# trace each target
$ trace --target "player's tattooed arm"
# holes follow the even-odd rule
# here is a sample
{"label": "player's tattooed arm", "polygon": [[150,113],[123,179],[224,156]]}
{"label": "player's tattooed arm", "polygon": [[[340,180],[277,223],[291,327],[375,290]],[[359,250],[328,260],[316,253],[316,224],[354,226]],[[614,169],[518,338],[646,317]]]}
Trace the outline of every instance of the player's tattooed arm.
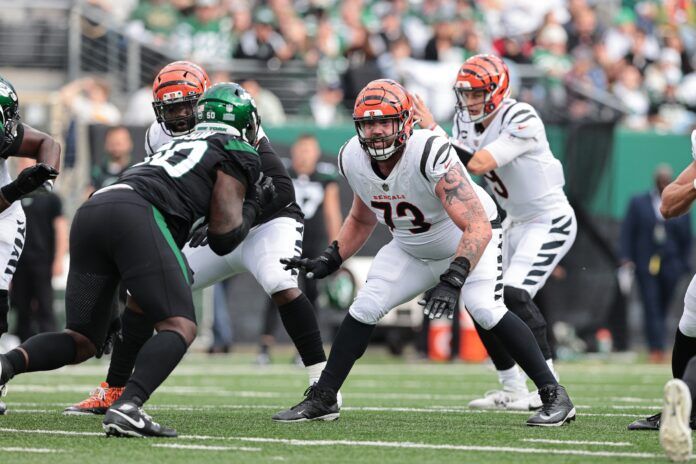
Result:
{"label": "player's tattooed arm", "polygon": [[474,189],[460,164],[456,163],[440,180],[436,186],[435,191],[442,203],[446,211],[455,224],[462,230],[463,234],[457,250],[457,256],[463,256],[469,260],[473,269],[482,255],[492,236],[491,226],[485,211]]}

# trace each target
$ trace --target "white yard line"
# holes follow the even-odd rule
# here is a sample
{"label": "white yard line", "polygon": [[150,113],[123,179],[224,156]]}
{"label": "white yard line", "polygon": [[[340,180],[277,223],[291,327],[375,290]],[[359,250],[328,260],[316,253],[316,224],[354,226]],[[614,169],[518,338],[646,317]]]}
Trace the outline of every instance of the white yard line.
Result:
{"label": "white yard line", "polygon": [[65,451],[61,449],[43,448],[35,448],[13,447],[0,447],[0,452],[5,452],[20,453],[24,452],[29,453],[39,453],[43,454],[52,453],[60,453]]}
{"label": "white yard line", "polygon": [[242,451],[253,452],[262,451],[262,448],[250,447],[224,446],[194,445],[178,444],[174,443],[175,444],[152,444],[153,447],[163,448],[182,449],[191,450],[214,451]]}
{"label": "white yard line", "polygon": [[[253,443],[269,443],[293,446],[335,446],[407,449],[442,450],[465,451],[473,451],[497,453],[516,453],[550,455],[548,454],[615,458],[616,457],[639,458],[647,458],[654,459],[662,456],[653,453],[599,451],[591,451],[568,449],[555,449],[508,447],[485,446],[475,445],[435,444],[407,442],[369,441],[337,440],[307,440],[253,437],[227,436],[183,435],[179,439],[200,440],[229,440]],[[27,430],[7,428],[0,428],[2,432],[75,436],[103,436],[103,433],[91,432],[81,432],[58,430]]]}
{"label": "white yard line", "polygon": [[633,446],[633,444],[628,442],[618,442],[596,441],[570,440],[542,439],[534,438],[528,438],[519,440],[524,442],[539,443],[556,444],[579,445],[608,446],[619,447],[629,446]]}

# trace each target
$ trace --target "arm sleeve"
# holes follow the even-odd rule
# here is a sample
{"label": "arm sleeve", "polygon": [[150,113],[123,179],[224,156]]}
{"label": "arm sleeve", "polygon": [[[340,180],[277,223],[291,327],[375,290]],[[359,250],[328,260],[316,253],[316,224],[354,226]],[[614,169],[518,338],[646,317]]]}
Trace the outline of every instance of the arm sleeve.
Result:
{"label": "arm sleeve", "polygon": [[271,216],[295,201],[295,193],[292,181],[289,176],[287,171],[281,160],[266,137],[260,141],[258,149],[261,159],[261,169],[264,175],[272,178],[277,196],[271,204],[265,207],[262,216],[263,218]]}
{"label": "arm sleeve", "polygon": [[499,167],[507,164],[517,157],[536,148],[541,141],[541,137],[536,137],[545,130],[543,123],[532,107],[527,104],[517,104],[509,114],[505,114],[501,123],[503,130],[498,138],[483,148],[491,154]]}

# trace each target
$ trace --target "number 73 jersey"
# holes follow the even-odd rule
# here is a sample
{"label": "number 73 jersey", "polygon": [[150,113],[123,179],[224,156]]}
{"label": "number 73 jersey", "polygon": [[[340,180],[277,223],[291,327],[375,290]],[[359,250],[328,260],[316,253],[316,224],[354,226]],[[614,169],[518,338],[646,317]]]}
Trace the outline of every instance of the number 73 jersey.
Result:
{"label": "number 73 jersey", "polygon": [[[407,142],[402,156],[388,176],[382,176],[377,166],[362,148],[356,135],[340,149],[338,160],[339,171],[347,180],[353,191],[375,214],[379,222],[389,227],[394,239],[408,253],[416,258],[437,260],[448,258],[454,255],[462,232],[451,220],[435,192],[436,185],[449,169],[460,161],[446,138],[425,130],[415,130]],[[497,212],[494,202],[482,188],[472,182],[467,173],[465,175],[477,194],[490,220],[496,219]]]}
{"label": "number 73 jersey", "polygon": [[195,131],[188,135],[177,137],[166,143],[142,162],[131,167],[122,174],[118,182],[127,184],[160,211],[164,216],[177,244],[181,247],[185,242],[192,224],[199,218],[208,216],[212,190],[219,170],[233,177],[249,187],[257,181],[260,174],[260,157],[254,148],[237,137],[224,133],[208,131]]}

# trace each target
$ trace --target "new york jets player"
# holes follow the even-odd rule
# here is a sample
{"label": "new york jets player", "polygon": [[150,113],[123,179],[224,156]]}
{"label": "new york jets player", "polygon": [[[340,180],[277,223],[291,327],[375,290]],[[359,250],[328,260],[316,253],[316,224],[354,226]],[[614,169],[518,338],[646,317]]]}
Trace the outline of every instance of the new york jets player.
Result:
{"label": "new york jets player", "polygon": [[564,388],[559,385],[547,365],[528,327],[513,313],[508,311],[503,302],[501,256],[501,231],[494,202],[481,188],[473,184],[447,139],[427,130],[413,131],[412,97],[402,86],[392,80],[377,80],[368,84],[358,95],[353,113],[357,134],[340,149],[338,162],[339,170],[354,191],[353,206],[336,239],[318,258],[289,258],[284,260],[288,268],[305,269],[308,278],[322,278],[337,270],[342,262],[362,247],[379,221],[389,227],[394,239],[375,256],[365,284],[359,292],[337,334],[326,366],[317,384],[308,389],[305,400],[293,407],[274,416],[273,420],[287,422],[336,419],[339,415],[336,393],[347,377],[353,365],[364,353],[376,323],[393,308],[434,286],[425,307],[425,314],[437,319],[447,312],[450,319],[461,298],[474,320],[497,336],[538,386],[544,404],[542,410],[527,421],[529,426],[558,426],[575,419],[575,409]]}
{"label": "new york jets player", "polygon": [[108,435],[174,437],[177,432],[154,421],[140,408],[177,365],[195,337],[196,321],[190,285],[192,274],[181,251],[194,221],[203,216],[209,218],[208,241],[216,254],[227,255],[241,243],[269,199],[265,192],[271,192],[258,186],[261,164],[259,155],[249,142],[254,140],[254,112],[235,84],[219,84],[206,91],[198,106],[196,127],[192,134],[171,141],[146,160],[128,169],[117,182],[96,192],[80,207],[73,221],[70,237],[71,260],[66,293],[66,331],[40,334],[29,339],[17,348],[0,357],[0,386],[20,373],[50,370],[83,361],[95,355],[105,341],[111,320],[111,302],[118,284],[122,282],[137,302],[144,318],[153,325],[158,333],[142,346],[135,363],[135,368],[122,395],[107,411],[102,425]]}
{"label": "new york jets player", "polygon": [[[60,146],[52,137],[20,122],[18,96],[12,84],[7,80],[0,76],[0,293],[0,336],[8,330],[7,315],[9,310],[8,289],[22,251],[25,239],[25,215],[18,199],[40,187],[51,190],[60,166]],[[38,160],[37,164],[22,171],[14,181],[10,177],[7,160],[11,156],[26,157]],[[6,405],[0,401],[0,414],[5,414]],[[0,397],[6,390],[0,386]]]}
{"label": "new york jets player", "polygon": [[[252,118],[241,134],[248,138],[260,155],[263,175],[272,180],[277,196],[260,214],[248,236],[240,247],[226,256],[218,256],[205,244],[206,232],[205,224],[198,228],[183,252],[195,274],[193,290],[201,289],[239,273],[250,272],[273,300],[279,310],[282,323],[297,349],[306,368],[310,385],[318,379],[326,360],[317,321],[312,304],[298,288],[297,272],[284,270],[278,261],[282,257],[302,253],[303,216],[295,200],[293,185],[285,168],[261,128],[254,101],[245,90],[234,84],[239,94],[235,105],[251,112]],[[153,83],[154,106],[159,119],[149,128],[146,139],[146,151],[150,154],[170,142],[174,135],[190,132],[193,126],[191,114],[200,95],[209,84],[208,77],[200,67],[188,62],[174,62],[164,68]],[[138,349],[152,336],[152,325],[147,323],[141,315],[131,310],[134,303],[130,301],[121,319],[123,338],[116,341],[106,380],[87,398],[65,409],[64,414],[104,414],[107,408],[119,397],[132,371]]]}
{"label": "new york jets player", "polygon": [[[471,174],[482,175],[509,218],[504,222],[503,257],[505,305],[530,327],[549,366],[553,370],[552,354],[547,338],[546,320],[532,299],[543,286],[551,273],[573,244],[577,231],[575,215],[563,191],[564,181],[562,166],[550,150],[543,123],[532,106],[509,98],[509,74],[506,64],[496,55],[476,55],[465,61],[458,73],[454,89],[457,99],[457,110],[454,118],[452,143]],[[483,342],[497,370],[502,389],[493,391],[468,403],[471,408],[528,410],[542,407],[537,392],[528,393],[525,379],[500,339],[477,326]],[[422,100],[416,99],[416,107],[421,126],[446,134],[435,122]]]}

